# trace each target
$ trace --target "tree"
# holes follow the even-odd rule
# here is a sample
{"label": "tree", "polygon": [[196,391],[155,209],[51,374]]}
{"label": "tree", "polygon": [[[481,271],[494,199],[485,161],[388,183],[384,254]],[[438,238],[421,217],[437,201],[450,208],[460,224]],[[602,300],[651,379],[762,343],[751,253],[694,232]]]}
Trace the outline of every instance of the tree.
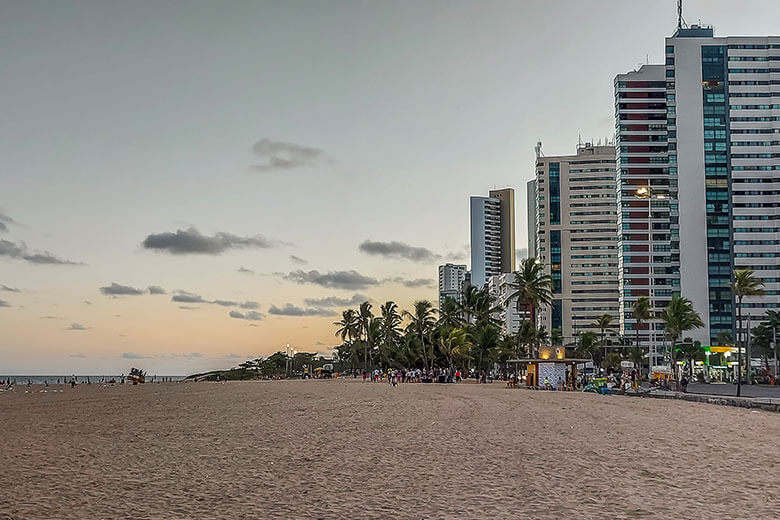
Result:
{"label": "tree", "polygon": [[604,359],[601,363],[601,367],[607,371],[611,369],[614,371],[620,369],[622,359],[620,354],[614,352],[606,355]]}
{"label": "tree", "polygon": [[363,336],[364,366],[364,371],[368,371],[368,357],[369,349],[372,349],[373,345],[371,343],[371,323],[373,320],[374,316],[371,310],[372,306],[369,302],[363,302],[360,306],[357,315],[357,321],[360,331]]}
{"label": "tree", "polygon": [[627,350],[628,359],[634,363],[634,365],[639,373],[645,359],[645,350],[641,347],[637,346],[633,346]]}
{"label": "tree", "polygon": [[604,349],[604,353],[606,357],[607,352],[607,348],[605,340],[605,332],[614,332],[609,328],[614,320],[613,316],[607,313],[600,315],[594,322],[592,325],[600,330],[600,341],[601,345]]}
{"label": "tree", "polygon": [[477,368],[481,370],[486,368],[485,361],[490,360],[492,356],[499,344],[499,330],[495,327],[489,324],[482,324],[473,328],[470,333],[472,348],[472,353],[477,356]]}
{"label": "tree", "polygon": [[460,327],[464,321],[461,315],[461,309],[457,301],[450,297],[445,297],[439,310],[439,319],[437,323],[438,327],[448,327],[453,328]]}
{"label": "tree", "polygon": [[[544,266],[535,258],[529,258],[521,261],[520,269],[513,273],[514,281],[507,283],[512,292],[506,302],[516,301],[518,312],[526,310],[531,322],[536,326],[536,310],[541,304],[548,305],[552,303],[552,277],[544,272]],[[525,321],[525,313],[522,320]]]}
{"label": "tree", "polygon": [[445,355],[450,370],[452,370],[457,360],[468,359],[472,344],[471,344],[466,330],[462,328],[455,328],[448,331],[446,336],[439,338],[439,344],[441,352]]}
{"label": "tree", "polygon": [[601,356],[601,350],[598,345],[596,332],[588,331],[578,335],[578,343],[575,349],[576,355],[583,358],[590,358],[593,362],[595,367],[600,364]]}
{"label": "tree", "polygon": [[670,360],[673,373],[677,377],[675,353],[677,340],[686,332],[703,327],[704,324],[699,314],[694,309],[690,300],[677,294],[671,300],[666,308],[660,313],[659,318],[664,324],[665,332],[671,341]]}
{"label": "tree", "polygon": [[379,347],[380,359],[389,366],[400,341],[402,331],[401,326],[402,318],[398,311],[398,306],[392,301],[388,301],[380,307],[381,316],[379,319]]}
{"label": "tree", "polygon": [[[736,269],[733,274],[732,291],[737,300],[738,322],[737,339],[744,337],[742,333],[742,305],[744,297],[749,296],[764,295],[763,284],[760,279],[755,278],[753,269]],[[745,345],[745,341],[743,340],[740,347],[740,343],[738,340],[738,373],[737,396],[739,396],[741,392],[742,364],[742,349]],[[747,367],[747,373],[748,381],[750,381],[750,361],[748,352]]]}
{"label": "tree", "polygon": [[677,351],[683,360],[687,360],[689,376],[692,380],[693,376],[693,367],[695,361],[703,361],[706,359],[706,355],[700,341],[694,341],[688,338],[677,347]]}
{"label": "tree", "polygon": [[424,367],[427,373],[429,367],[426,343],[426,338],[431,331],[435,323],[434,315],[435,311],[430,301],[426,300],[416,300],[413,305],[413,312],[404,311],[404,316],[411,320],[407,327],[407,333],[411,333],[415,335],[418,340],[422,353]]}

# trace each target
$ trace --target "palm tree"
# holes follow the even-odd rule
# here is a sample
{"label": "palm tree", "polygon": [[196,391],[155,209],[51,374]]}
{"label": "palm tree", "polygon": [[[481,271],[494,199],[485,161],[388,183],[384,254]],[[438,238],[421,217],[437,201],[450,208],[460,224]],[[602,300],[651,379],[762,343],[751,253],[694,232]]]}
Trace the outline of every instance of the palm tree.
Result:
{"label": "palm tree", "polygon": [[425,339],[432,329],[435,323],[434,315],[435,311],[430,301],[426,300],[416,300],[413,305],[413,312],[404,311],[403,315],[411,320],[407,328],[407,333],[413,333],[419,341],[422,350],[424,367],[427,373],[429,366]]}
{"label": "palm tree", "polygon": [[[755,278],[753,269],[739,269],[734,271],[732,290],[737,299],[738,322],[737,339],[742,338],[742,304],[744,296],[758,296],[764,294],[763,285],[760,279]],[[742,362],[741,348],[738,341],[738,374],[737,397],[741,392]],[[750,358],[746,359],[748,381],[750,381]],[[744,339],[741,346],[745,346]]]}
{"label": "palm tree", "polygon": [[641,325],[651,319],[652,315],[652,309],[650,299],[646,296],[640,296],[633,304],[632,309],[632,313],[635,320],[636,334],[636,347],[640,348],[640,333]]}
{"label": "palm tree", "polygon": [[363,302],[360,306],[357,315],[357,321],[360,333],[363,335],[362,342],[363,340],[364,358],[364,371],[368,371],[368,356],[369,348],[373,348],[370,342],[371,340],[371,323],[373,320],[374,315],[371,311],[372,305],[368,302]]}
{"label": "palm tree", "polygon": [[693,341],[689,338],[680,344],[677,350],[680,354],[680,355],[684,360],[688,360],[689,376],[692,380],[693,376],[693,367],[695,361],[703,361],[706,357],[704,349],[702,349],[700,341]]}
{"label": "palm tree", "polygon": [[614,332],[609,328],[612,323],[614,319],[612,315],[605,313],[597,318],[592,325],[600,330],[600,341],[601,345],[604,349],[605,358],[607,353],[607,348],[605,340],[605,332]]}
{"label": "palm tree", "polygon": [[440,349],[447,359],[450,370],[453,368],[456,359],[465,357],[471,347],[467,332],[464,328],[456,328],[449,331],[447,335],[438,340]]}
{"label": "palm tree", "polygon": [[484,367],[484,361],[491,358],[499,344],[500,334],[497,328],[488,324],[483,324],[473,328],[470,334],[472,346],[472,352],[476,351],[478,355],[477,367],[481,371]]}
{"label": "palm tree", "polygon": [[458,309],[462,319],[471,324],[480,296],[481,298],[481,290],[472,285],[469,284],[462,287],[460,302],[458,302]]}
{"label": "palm tree", "polygon": [[[518,312],[526,310],[532,323],[536,325],[536,309],[540,304],[549,305],[552,301],[552,277],[545,273],[543,265],[535,258],[529,258],[521,261],[520,269],[514,272],[514,281],[507,284],[513,290],[506,302],[516,301]],[[522,319],[525,320],[525,314]]]}
{"label": "palm tree", "polygon": [[438,312],[439,312],[439,319],[437,323],[438,327],[449,327],[453,328],[460,327],[463,323],[463,319],[461,316],[461,309],[456,299],[449,297],[445,297]]}
{"label": "palm tree", "polygon": [[635,346],[627,349],[627,355],[630,361],[632,361],[637,370],[638,373],[641,373],[640,369],[641,369],[644,362],[645,356],[645,350],[641,347]]}
{"label": "palm tree", "polygon": [[379,319],[380,327],[379,335],[380,357],[389,366],[391,358],[400,340],[401,334],[401,326],[402,318],[398,311],[398,306],[392,301],[388,301],[380,307],[381,315]]}
{"label": "palm tree", "polygon": [[578,343],[575,348],[575,352],[577,356],[590,358],[593,362],[594,366],[598,366],[600,364],[601,356],[601,350],[598,344],[598,338],[595,332],[587,331],[587,332],[579,334],[578,339]]}
{"label": "palm tree", "polygon": [[357,335],[358,328],[357,321],[357,312],[353,309],[349,309],[342,311],[342,320],[332,323],[335,325],[341,327],[336,331],[335,335],[341,338],[342,342],[351,342]]}
{"label": "palm tree", "polygon": [[692,302],[688,299],[679,295],[675,295],[671,300],[666,308],[660,313],[659,318],[664,324],[664,328],[671,341],[671,349],[670,360],[673,373],[677,378],[675,354],[676,342],[685,332],[703,327],[704,324],[700,316],[693,307]]}

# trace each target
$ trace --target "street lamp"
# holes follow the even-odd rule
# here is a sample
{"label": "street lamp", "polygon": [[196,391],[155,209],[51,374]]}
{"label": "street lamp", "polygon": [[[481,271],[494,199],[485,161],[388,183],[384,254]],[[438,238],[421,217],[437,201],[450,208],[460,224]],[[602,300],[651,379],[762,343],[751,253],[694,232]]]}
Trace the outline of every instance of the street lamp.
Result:
{"label": "street lamp", "polygon": [[648,226],[648,283],[649,281],[648,297],[653,314],[649,322],[650,329],[648,333],[650,358],[654,361],[658,358],[655,343],[655,306],[654,277],[653,247],[652,228],[652,200],[662,200],[667,197],[662,194],[654,195],[653,190],[648,179],[648,185],[638,187],[634,193],[638,198],[647,200],[648,206],[647,218]]}

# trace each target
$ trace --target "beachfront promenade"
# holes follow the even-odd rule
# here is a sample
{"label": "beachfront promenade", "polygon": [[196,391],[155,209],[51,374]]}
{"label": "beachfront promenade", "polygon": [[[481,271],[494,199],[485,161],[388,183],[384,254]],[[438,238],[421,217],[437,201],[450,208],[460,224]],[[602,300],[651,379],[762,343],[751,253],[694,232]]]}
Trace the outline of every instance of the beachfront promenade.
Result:
{"label": "beachfront promenade", "polygon": [[[712,395],[732,396],[736,396],[736,385],[730,383],[724,384],[714,384],[692,383],[688,385],[688,392],[692,393]],[[780,387],[764,385],[742,385],[741,394],[744,397],[763,397],[780,399]]]}
{"label": "beachfront promenade", "polygon": [[0,435],[3,440],[0,461],[0,519],[141,518],[511,518],[528,519],[595,518],[775,518],[780,502],[780,465],[765,464],[756,472],[756,462],[780,458],[780,414],[673,400],[507,389],[504,384],[389,384],[341,380],[163,384],[107,387],[82,385],[62,392],[0,392]]}

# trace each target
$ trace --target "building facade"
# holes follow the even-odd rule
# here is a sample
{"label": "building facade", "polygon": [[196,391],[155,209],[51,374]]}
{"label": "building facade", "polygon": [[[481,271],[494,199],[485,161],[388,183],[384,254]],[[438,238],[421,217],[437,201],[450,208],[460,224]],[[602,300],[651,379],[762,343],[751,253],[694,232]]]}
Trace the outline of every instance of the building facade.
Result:
{"label": "building facade", "polygon": [[471,283],[477,287],[482,288],[491,276],[514,271],[515,267],[515,225],[514,192],[512,188],[489,191],[489,197],[470,197],[471,252]]}
{"label": "building facade", "polygon": [[654,314],[666,307],[674,294],[680,291],[680,249],[677,192],[677,178],[671,174],[669,164],[665,67],[661,65],[644,65],[638,70],[619,75],[615,79],[617,220],[619,230],[617,248],[619,281],[620,333],[633,341],[639,335],[640,346],[649,348],[650,366],[663,364],[664,349],[663,334],[656,319],[638,325],[631,309],[638,298],[649,297]]}
{"label": "building facade", "polygon": [[510,298],[514,290],[508,285],[514,282],[514,275],[511,273],[503,273],[503,274],[491,276],[488,282],[488,289],[490,294],[494,299],[494,304],[498,310],[494,314],[494,318],[498,320],[501,324],[502,329],[505,334],[516,334],[519,329],[522,317],[517,308],[517,298]]}
{"label": "building facade", "polygon": [[538,258],[553,281],[553,299],[551,307],[540,309],[538,320],[549,331],[557,329],[563,337],[564,343],[573,343],[576,334],[592,329],[595,319],[606,313],[613,315],[617,324],[618,314],[618,262],[616,252],[618,240],[617,232],[615,146],[597,146],[586,144],[578,146],[576,155],[554,156],[538,156],[536,164],[536,249]]}
{"label": "building facade", "polygon": [[460,303],[461,301],[462,288],[467,278],[467,266],[448,263],[438,267],[439,306],[441,308],[445,298],[449,297]]}
{"label": "building facade", "polygon": [[536,179],[528,180],[526,187],[526,206],[527,240],[527,258],[537,258],[538,256],[536,248],[536,229],[537,225],[536,216]]}

